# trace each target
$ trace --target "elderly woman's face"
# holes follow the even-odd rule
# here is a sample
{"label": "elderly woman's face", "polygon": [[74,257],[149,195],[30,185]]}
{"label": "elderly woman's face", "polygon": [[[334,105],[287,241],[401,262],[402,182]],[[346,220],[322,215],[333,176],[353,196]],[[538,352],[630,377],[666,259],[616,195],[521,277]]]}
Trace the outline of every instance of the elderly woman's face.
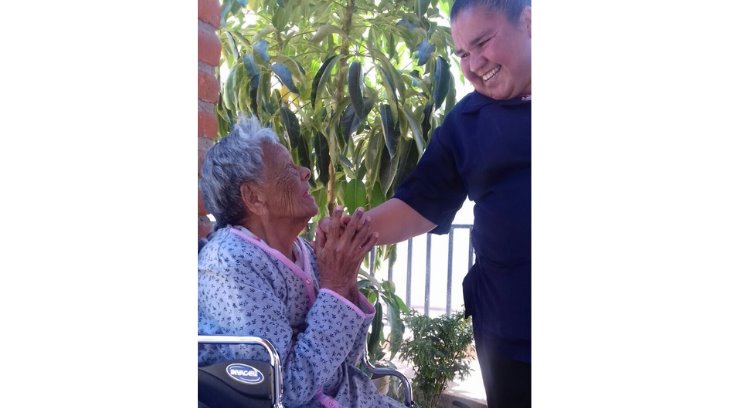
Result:
{"label": "elderly woman's face", "polygon": [[290,154],[282,145],[264,142],[263,147],[263,183],[269,215],[277,217],[306,218],[307,220],[317,214],[318,208],[314,198],[310,195],[308,182],[311,173],[309,169],[294,164]]}

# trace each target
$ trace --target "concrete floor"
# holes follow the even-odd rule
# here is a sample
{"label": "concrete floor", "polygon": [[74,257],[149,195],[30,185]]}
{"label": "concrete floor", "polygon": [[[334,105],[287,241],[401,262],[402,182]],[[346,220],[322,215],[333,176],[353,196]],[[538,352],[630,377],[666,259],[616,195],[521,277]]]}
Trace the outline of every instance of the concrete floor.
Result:
{"label": "concrete floor", "polygon": [[486,395],[477,358],[471,362],[471,375],[467,377],[462,381],[456,379],[450,383],[448,387],[442,396],[440,403],[441,407],[476,408],[486,408]]}

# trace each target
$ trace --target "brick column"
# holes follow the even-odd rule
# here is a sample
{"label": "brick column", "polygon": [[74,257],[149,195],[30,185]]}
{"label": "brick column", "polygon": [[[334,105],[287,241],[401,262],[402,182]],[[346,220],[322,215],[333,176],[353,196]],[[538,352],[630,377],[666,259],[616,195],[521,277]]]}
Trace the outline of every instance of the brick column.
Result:
{"label": "brick column", "polygon": [[[198,180],[200,176],[200,169],[202,160],[207,150],[213,143],[218,131],[218,127],[214,109],[219,96],[219,85],[218,80],[215,76],[215,69],[220,61],[221,45],[215,31],[220,27],[220,5],[218,0],[198,0],[198,147]],[[204,207],[201,193],[198,187],[198,238],[204,237],[212,230],[212,225],[207,217],[207,211]]]}

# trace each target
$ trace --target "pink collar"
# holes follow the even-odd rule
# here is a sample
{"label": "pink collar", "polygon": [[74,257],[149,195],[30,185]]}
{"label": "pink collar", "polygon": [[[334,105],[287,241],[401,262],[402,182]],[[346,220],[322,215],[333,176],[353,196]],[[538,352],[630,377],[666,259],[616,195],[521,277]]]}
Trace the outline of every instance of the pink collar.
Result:
{"label": "pink collar", "polygon": [[313,275],[310,265],[309,258],[302,238],[297,237],[294,243],[294,253],[297,259],[295,263],[276,249],[271,247],[263,240],[244,227],[240,226],[235,226],[230,229],[232,233],[258,247],[284,264],[302,281],[306,288],[309,305],[310,308],[316,299],[316,292]]}

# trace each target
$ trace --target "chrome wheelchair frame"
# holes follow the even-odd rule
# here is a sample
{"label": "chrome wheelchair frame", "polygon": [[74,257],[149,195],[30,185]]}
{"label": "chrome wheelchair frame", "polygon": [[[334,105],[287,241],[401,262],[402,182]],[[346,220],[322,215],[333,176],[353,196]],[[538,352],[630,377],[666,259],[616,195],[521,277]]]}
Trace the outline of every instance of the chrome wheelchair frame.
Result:
{"label": "chrome wheelchair frame", "polygon": [[[234,344],[257,345],[264,347],[269,357],[269,362],[264,362],[271,371],[270,380],[266,378],[261,372],[249,364],[261,364],[261,362],[246,360],[234,360],[214,364],[220,367],[216,373],[208,371],[206,367],[198,367],[198,401],[199,407],[215,408],[215,404],[210,405],[200,401],[201,387],[205,387],[201,381],[201,376],[210,376],[219,380],[219,384],[232,391],[243,394],[243,388],[250,384],[265,383],[272,408],[284,408],[282,403],[283,397],[283,375],[279,353],[271,342],[264,338],[256,336],[226,336],[218,335],[212,336],[198,335],[198,344]],[[362,358],[362,364],[374,379],[385,376],[395,376],[400,380],[403,387],[403,402],[406,407],[415,408],[416,406],[412,398],[412,388],[410,382],[405,375],[394,369],[374,366],[367,358],[367,351],[366,346]],[[261,380],[257,382],[246,381],[236,377],[235,366],[232,370],[231,367],[236,365],[252,368],[245,373],[257,371],[261,376]],[[224,364],[226,366],[224,372],[221,368]],[[268,384],[269,380],[271,383],[269,388]]]}

